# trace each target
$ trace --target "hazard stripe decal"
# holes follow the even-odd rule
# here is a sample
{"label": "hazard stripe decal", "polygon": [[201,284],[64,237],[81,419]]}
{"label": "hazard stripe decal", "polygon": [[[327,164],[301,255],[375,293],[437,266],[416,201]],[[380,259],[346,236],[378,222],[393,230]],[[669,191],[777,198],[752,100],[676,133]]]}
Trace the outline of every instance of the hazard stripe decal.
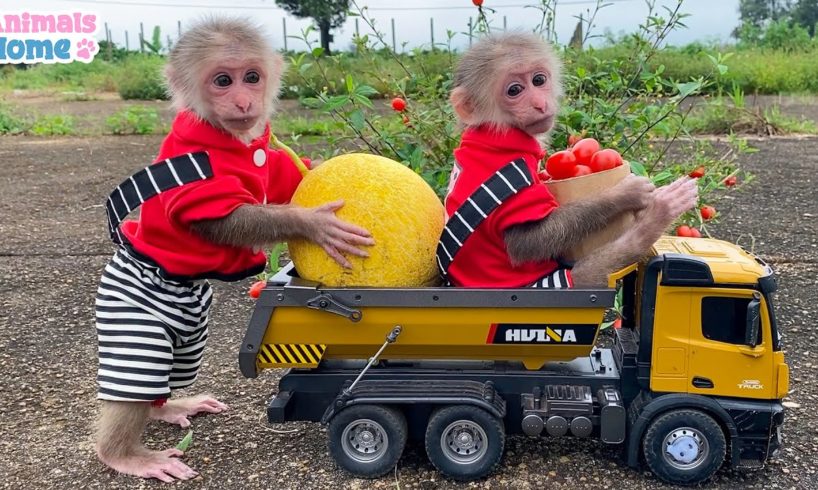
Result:
{"label": "hazard stripe decal", "polygon": [[326,350],[326,345],[322,344],[263,344],[261,347],[257,356],[257,364],[261,367],[316,367],[321,360]]}

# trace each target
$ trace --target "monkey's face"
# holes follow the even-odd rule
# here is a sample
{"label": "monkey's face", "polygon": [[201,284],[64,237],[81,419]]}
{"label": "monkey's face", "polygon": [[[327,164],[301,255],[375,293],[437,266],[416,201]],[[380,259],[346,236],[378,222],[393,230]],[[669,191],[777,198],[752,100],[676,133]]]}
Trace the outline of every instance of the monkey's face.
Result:
{"label": "monkey's face", "polygon": [[224,57],[206,71],[206,76],[203,80],[205,98],[209,103],[206,109],[206,117],[211,123],[224,129],[243,141],[248,142],[263,133],[266,122],[265,118],[268,113],[265,98],[267,79],[261,63],[245,60],[233,60]]}
{"label": "monkey's face", "polygon": [[550,72],[545,65],[536,64],[528,66],[513,66],[499,77],[503,82],[497,87],[501,111],[509,117],[511,125],[523,130],[532,135],[539,135],[547,132],[553,127],[558,108]]}

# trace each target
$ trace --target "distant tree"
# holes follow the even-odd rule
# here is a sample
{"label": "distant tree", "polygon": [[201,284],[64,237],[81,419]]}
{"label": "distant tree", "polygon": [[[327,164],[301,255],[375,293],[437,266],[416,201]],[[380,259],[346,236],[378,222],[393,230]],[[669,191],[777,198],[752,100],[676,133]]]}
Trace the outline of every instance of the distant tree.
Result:
{"label": "distant tree", "polygon": [[811,37],[815,37],[816,33],[816,24],[818,24],[818,0],[799,0],[792,10],[792,20],[806,29],[809,33]]}
{"label": "distant tree", "polygon": [[748,24],[754,27],[762,27],[769,21],[775,21],[785,16],[791,8],[792,0],[740,0],[739,7],[740,16],[742,24],[746,25]]}
{"label": "distant tree", "polygon": [[330,30],[341,26],[346,19],[349,6],[349,0],[276,0],[276,4],[283,8],[293,15],[300,18],[312,18],[315,22],[318,28],[320,35],[320,41],[325,54],[330,54],[330,43],[333,39]]}

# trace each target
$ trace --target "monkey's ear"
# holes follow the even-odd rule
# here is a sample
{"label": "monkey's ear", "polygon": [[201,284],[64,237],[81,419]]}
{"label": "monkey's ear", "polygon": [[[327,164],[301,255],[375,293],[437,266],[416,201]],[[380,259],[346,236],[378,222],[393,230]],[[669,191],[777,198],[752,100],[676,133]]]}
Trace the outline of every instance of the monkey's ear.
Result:
{"label": "monkey's ear", "polygon": [[474,108],[472,103],[463,87],[457,87],[450,93],[450,102],[457,116],[463,123],[468,124],[471,119],[474,112]]}

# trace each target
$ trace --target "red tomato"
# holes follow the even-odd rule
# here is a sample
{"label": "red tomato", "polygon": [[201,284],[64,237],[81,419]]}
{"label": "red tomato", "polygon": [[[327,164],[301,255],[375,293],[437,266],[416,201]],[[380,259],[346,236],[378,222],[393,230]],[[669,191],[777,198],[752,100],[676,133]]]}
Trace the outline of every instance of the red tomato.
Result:
{"label": "red tomato", "polygon": [[600,144],[594,138],[583,138],[574,144],[571,151],[572,151],[577,160],[577,163],[586,165],[590,162],[592,155],[600,150]]}
{"label": "red tomato", "polygon": [[405,110],[406,106],[407,105],[405,100],[399,97],[397,97],[392,100],[391,105],[394,110],[398,112],[401,112]]}
{"label": "red tomato", "polygon": [[700,232],[697,228],[691,227],[690,230],[690,237],[699,238],[702,236]]}
{"label": "red tomato", "polygon": [[577,162],[576,158],[573,153],[567,150],[563,150],[555,153],[548,157],[546,164],[546,171],[555,179],[563,179],[573,177],[573,172]]}
{"label": "red tomato", "polygon": [[691,232],[692,228],[687,225],[681,225],[676,228],[676,235],[682,237],[692,237]]}
{"label": "red tomato", "polygon": [[409,117],[404,115],[402,119],[403,124],[405,125],[409,125],[410,121]]}
{"label": "red tomato", "polygon": [[582,139],[581,135],[577,134],[573,134],[568,137],[567,143],[568,142],[568,147],[573,147],[576,143]]}
{"label": "red tomato", "polygon": [[573,170],[572,177],[576,177],[585,175],[589,175],[593,172],[590,167],[589,167],[585,165],[576,165]]}
{"label": "red tomato", "polygon": [[613,323],[613,328],[618,329],[620,329],[621,328],[622,320],[621,318],[616,318]]}
{"label": "red tomato", "polygon": [[695,169],[691,172],[690,172],[689,176],[693,178],[698,178],[702,177],[705,173],[705,168],[704,166],[700,166]]}
{"label": "red tomato", "polygon": [[604,149],[593,154],[591,158],[589,166],[593,173],[611,169],[622,164],[623,162],[621,155],[616,150],[610,149]]}
{"label": "red tomato", "polygon": [[735,175],[727,177],[724,181],[724,185],[728,187],[730,187],[734,186],[737,182],[737,179]]}
{"label": "red tomato", "polygon": [[483,0],[472,0],[472,2],[475,6],[479,7],[483,5]]}
{"label": "red tomato", "polygon": [[705,220],[709,220],[713,218],[716,214],[716,210],[713,206],[705,205],[700,208],[701,215],[704,221]]}
{"label": "red tomato", "polygon": [[255,298],[259,297],[262,290],[266,285],[266,281],[261,280],[254,283],[251,287],[248,293],[250,297]]}

